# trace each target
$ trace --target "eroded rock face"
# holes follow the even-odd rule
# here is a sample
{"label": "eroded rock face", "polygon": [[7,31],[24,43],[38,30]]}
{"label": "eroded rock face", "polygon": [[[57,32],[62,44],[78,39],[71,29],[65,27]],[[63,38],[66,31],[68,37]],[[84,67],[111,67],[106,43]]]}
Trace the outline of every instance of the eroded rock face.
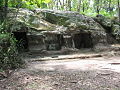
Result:
{"label": "eroded rock face", "polygon": [[113,23],[111,19],[109,18],[107,18],[101,15],[97,15],[97,16],[93,18],[93,19],[101,25],[102,25],[103,28],[107,29],[111,28]]}
{"label": "eroded rock face", "polygon": [[106,33],[107,33],[107,39],[108,43],[113,44],[113,43],[117,43],[120,39],[119,40],[120,36],[120,26],[119,22],[118,17],[113,17],[112,19],[105,17],[101,15],[97,15],[97,16],[93,18],[96,22],[97,22],[104,28]]}
{"label": "eroded rock face", "polygon": [[[20,30],[22,28],[28,27],[30,29],[31,28],[37,31],[46,30],[54,30],[56,27],[56,25],[54,25],[42,19],[42,16],[40,15],[35,14],[34,12],[26,9],[18,9],[20,10],[14,9],[10,9],[8,15],[9,19],[15,20],[12,22],[12,25],[14,26],[10,27],[14,30]],[[29,29],[28,31],[30,31]]]}
{"label": "eroded rock face", "polygon": [[44,18],[45,20],[54,24],[61,25],[59,26],[64,25],[62,26],[67,27],[71,30],[77,30],[75,29],[82,30],[95,30],[104,31],[104,29],[90,17],[77,13],[79,12],[65,11],[59,11],[45,10],[37,9],[39,10],[36,10],[37,15],[41,14],[39,15],[41,15],[42,12],[43,16],[43,20]]}
{"label": "eroded rock face", "polygon": [[120,26],[116,24],[115,23],[112,27],[112,33],[119,42],[120,40]]}
{"label": "eroded rock face", "polygon": [[[19,31],[24,30],[22,31],[28,32],[29,35],[27,35],[30,43],[30,48],[36,48],[34,47],[36,44],[37,48],[38,48],[42,46],[43,47],[39,49],[48,49],[52,50],[57,49],[57,50],[63,48],[61,47],[73,48],[77,48],[75,47],[82,48],[92,48],[96,46],[94,45],[102,45],[107,44],[107,38],[106,31],[100,24],[90,17],[77,13],[79,12],[63,11],[57,11],[41,9],[37,9],[32,11],[30,11],[26,9],[20,9],[18,10],[14,9],[10,9],[8,15],[9,18],[13,20],[12,21],[10,28],[14,31]],[[33,41],[33,39],[30,39],[31,36],[35,36]],[[107,26],[111,27],[112,26],[108,24],[105,26]],[[89,47],[85,44],[87,44],[91,46],[92,47]],[[66,38],[66,36],[68,36],[71,38]],[[90,40],[89,44],[86,42]],[[57,35],[59,35],[63,38],[61,38]],[[15,15],[16,11],[18,13]],[[35,42],[33,43],[31,45],[31,42]],[[57,40],[60,42],[56,42]],[[83,38],[81,36],[85,37]],[[37,38],[35,38],[36,37],[37,35]],[[51,40],[49,39],[52,38]],[[40,38],[42,39],[39,39]],[[35,40],[36,39],[36,42]],[[56,41],[55,40],[56,38]],[[35,45],[32,45],[33,44]]]}
{"label": "eroded rock face", "polygon": [[118,35],[116,34],[120,34],[120,26],[116,24],[115,24],[112,26],[112,30],[113,34]]}
{"label": "eroded rock face", "polygon": [[68,28],[61,33],[64,33],[70,35],[70,33],[72,37],[72,34],[78,34],[82,32],[89,33],[91,33],[91,37],[94,39],[92,41],[94,45],[98,43],[107,43],[106,38],[106,34],[105,30],[100,24],[96,22],[90,17],[80,14],[76,12],[64,11],[60,11],[44,10],[39,9],[37,10],[36,11],[36,12],[38,15],[42,13],[44,17],[43,17],[45,20],[54,24],[56,24],[60,26],[61,24],[63,27],[67,27]]}

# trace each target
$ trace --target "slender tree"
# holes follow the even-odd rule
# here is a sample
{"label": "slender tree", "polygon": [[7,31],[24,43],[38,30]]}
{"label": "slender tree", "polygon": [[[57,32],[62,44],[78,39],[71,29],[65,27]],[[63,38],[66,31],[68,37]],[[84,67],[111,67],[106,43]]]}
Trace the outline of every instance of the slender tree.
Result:
{"label": "slender tree", "polygon": [[68,0],[68,9],[70,12],[72,7],[71,6],[71,0]]}
{"label": "slender tree", "polygon": [[120,1],[119,0],[117,1],[118,3],[118,13],[119,23],[120,21]]}
{"label": "slender tree", "polygon": [[80,12],[81,6],[81,0],[78,0],[78,2],[77,11]]}
{"label": "slender tree", "polygon": [[4,11],[4,20],[7,16],[7,12],[8,8],[8,0],[5,0]]}

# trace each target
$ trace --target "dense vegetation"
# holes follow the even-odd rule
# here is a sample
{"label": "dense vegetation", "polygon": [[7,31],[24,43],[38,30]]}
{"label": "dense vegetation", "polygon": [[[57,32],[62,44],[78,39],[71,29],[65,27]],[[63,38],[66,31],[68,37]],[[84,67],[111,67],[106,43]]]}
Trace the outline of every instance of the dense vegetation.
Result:
{"label": "dense vegetation", "polygon": [[56,9],[62,10],[77,11],[84,14],[95,16],[96,14],[100,14],[111,17],[112,16],[119,14],[119,0],[0,0],[0,6],[18,7],[23,8],[27,8],[31,9],[38,8]]}
{"label": "dense vegetation", "polygon": [[[3,12],[0,16],[0,76],[1,75],[5,77],[9,77],[11,75],[11,71],[12,73],[15,69],[24,67],[25,63],[20,57],[18,51],[16,47],[16,42],[17,42],[15,38],[13,37],[12,33],[13,32],[9,30],[9,25],[10,23],[6,20],[8,20],[7,15],[8,4],[8,0],[4,0],[0,1],[0,7],[1,5],[0,10],[1,11]],[[15,16],[13,17],[15,17],[17,13],[15,13]],[[5,72],[3,73],[1,73],[1,72]]]}

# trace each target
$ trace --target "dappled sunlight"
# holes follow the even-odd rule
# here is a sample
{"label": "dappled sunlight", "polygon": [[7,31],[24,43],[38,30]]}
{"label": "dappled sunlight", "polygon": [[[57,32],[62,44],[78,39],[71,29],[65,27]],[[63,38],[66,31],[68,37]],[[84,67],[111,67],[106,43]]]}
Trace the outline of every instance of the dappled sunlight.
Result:
{"label": "dappled sunlight", "polygon": [[107,59],[103,58],[94,58],[90,59],[84,59],[86,60],[82,59],[77,59],[71,60],[67,59],[69,60],[64,60],[60,61],[62,60],[56,61],[42,61],[42,63],[40,62],[33,62],[30,66],[30,70],[39,71],[54,71],[52,72],[56,71],[60,71],[73,70],[80,70],[84,71],[93,70],[108,70],[116,72],[120,72],[120,60],[116,59],[110,59],[112,58]]}
{"label": "dappled sunlight", "polygon": [[[101,57],[99,58],[95,58],[79,59],[75,59],[71,60],[67,59],[63,60],[58,60],[42,61],[30,62],[27,68],[14,73],[14,75],[12,75],[12,78],[8,78],[11,80],[1,81],[1,82],[6,84],[4,85],[11,85],[8,87],[6,87],[11,89],[16,87],[21,89],[24,90],[34,90],[32,89],[39,90],[62,90],[62,88],[71,88],[74,90],[78,90],[74,88],[88,88],[88,87],[95,88],[97,87],[98,88],[102,86],[108,87],[107,86],[114,88],[116,85],[119,86],[119,82],[120,66],[120,61],[119,59],[120,57],[115,57],[107,58]],[[2,85],[0,82],[0,86]],[[90,89],[86,89],[88,90]],[[7,82],[8,81],[10,82]],[[14,83],[11,83],[12,82]],[[61,89],[58,89],[59,88]]]}

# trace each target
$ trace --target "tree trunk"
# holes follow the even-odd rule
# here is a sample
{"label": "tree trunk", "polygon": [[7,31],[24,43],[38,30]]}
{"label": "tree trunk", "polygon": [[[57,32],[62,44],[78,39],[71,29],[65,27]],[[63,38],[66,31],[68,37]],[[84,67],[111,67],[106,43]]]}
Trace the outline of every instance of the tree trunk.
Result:
{"label": "tree trunk", "polygon": [[63,0],[63,10],[65,6],[65,0]]}
{"label": "tree trunk", "polygon": [[67,4],[69,12],[70,10],[71,12],[71,0],[68,0]]}
{"label": "tree trunk", "polygon": [[59,0],[60,7],[58,8],[61,9],[62,9],[62,5],[61,0]]}
{"label": "tree trunk", "polygon": [[119,24],[120,22],[120,1],[118,0],[118,12]]}
{"label": "tree trunk", "polygon": [[4,20],[8,17],[7,16],[8,4],[8,0],[5,0],[4,9],[4,16],[3,20]]}
{"label": "tree trunk", "polygon": [[58,1],[56,1],[57,11],[59,8],[59,6],[57,5],[59,5]]}
{"label": "tree trunk", "polygon": [[83,2],[83,8],[82,9],[84,13],[85,10],[85,6]]}
{"label": "tree trunk", "polygon": [[80,12],[81,4],[81,0],[78,1],[79,3],[77,7],[77,11]]}

